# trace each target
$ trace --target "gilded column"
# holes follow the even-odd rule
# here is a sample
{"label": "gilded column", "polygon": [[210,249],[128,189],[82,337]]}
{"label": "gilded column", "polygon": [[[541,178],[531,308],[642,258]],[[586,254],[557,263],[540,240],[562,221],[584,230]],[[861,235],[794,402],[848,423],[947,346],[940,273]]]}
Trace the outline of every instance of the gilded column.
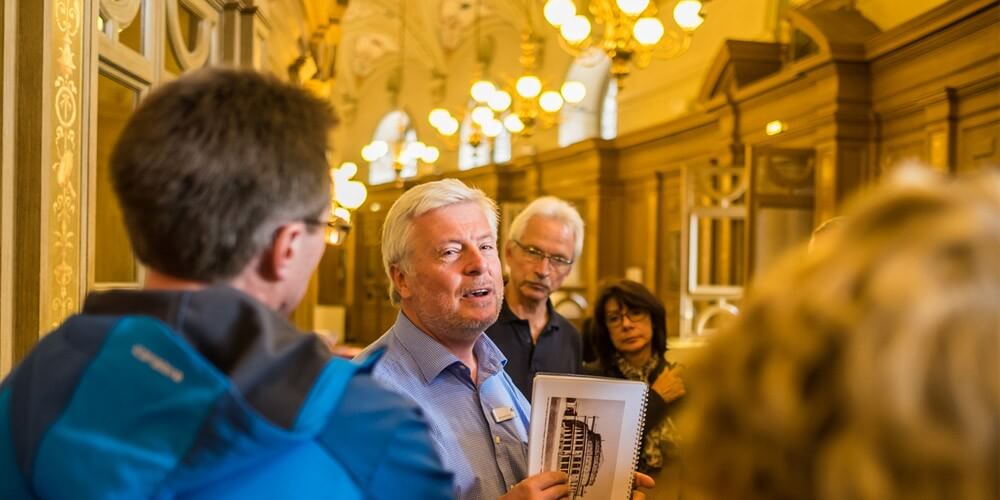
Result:
{"label": "gilded column", "polygon": [[41,198],[48,207],[48,214],[43,223],[43,245],[47,248],[48,262],[43,262],[41,334],[53,327],[79,309],[81,233],[80,226],[80,174],[82,169],[81,120],[82,52],[83,0],[55,0],[51,12],[52,40],[48,55],[53,63],[49,81],[43,83],[51,87],[52,99],[48,105],[50,140],[48,145],[50,162],[46,179],[49,196]]}

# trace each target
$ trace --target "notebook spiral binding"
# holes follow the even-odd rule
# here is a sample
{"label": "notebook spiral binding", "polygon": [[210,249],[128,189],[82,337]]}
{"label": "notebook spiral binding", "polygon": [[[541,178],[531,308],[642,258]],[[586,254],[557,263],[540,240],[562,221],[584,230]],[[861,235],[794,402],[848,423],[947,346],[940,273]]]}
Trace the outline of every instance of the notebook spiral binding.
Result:
{"label": "notebook spiral binding", "polygon": [[639,413],[639,424],[636,436],[636,440],[633,445],[633,456],[631,466],[632,473],[630,478],[627,498],[631,498],[633,492],[636,488],[635,481],[635,475],[642,451],[641,446],[645,429],[647,402],[648,394],[650,389],[648,384],[644,384],[645,392],[644,390]]}

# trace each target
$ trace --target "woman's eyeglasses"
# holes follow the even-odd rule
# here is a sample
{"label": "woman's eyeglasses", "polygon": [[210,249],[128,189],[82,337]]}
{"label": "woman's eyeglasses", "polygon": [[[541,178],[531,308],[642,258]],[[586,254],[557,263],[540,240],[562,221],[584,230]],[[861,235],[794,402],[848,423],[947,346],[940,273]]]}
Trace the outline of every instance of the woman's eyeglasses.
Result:
{"label": "woman's eyeglasses", "polygon": [[617,327],[621,326],[625,317],[626,317],[633,323],[643,320],[649,316],[649,310],[637,308],[635,309],[627,309],[624,313],[618,312],[610,313],[606,315],[605,321],[608,327]]}
{"label": "woman's eyeglasses", "polygon": [[526,254],[531,261],[538,263],[548,259],[551,265],[556,268],[563,269],[572,265],[574,261],[571,259],[558,255],[549,254],[533,246],[527,246],[516,240],[511,240]]}

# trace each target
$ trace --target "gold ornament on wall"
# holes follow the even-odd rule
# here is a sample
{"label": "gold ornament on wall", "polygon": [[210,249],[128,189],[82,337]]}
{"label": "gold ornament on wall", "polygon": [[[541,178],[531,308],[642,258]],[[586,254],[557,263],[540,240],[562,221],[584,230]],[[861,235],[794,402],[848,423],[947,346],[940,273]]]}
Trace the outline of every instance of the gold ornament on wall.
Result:
{"label": "gold ornament on wall", "polygon": [[80,0],[57,0],[54,11],[55,37],[53,58],[56,62],[53,89],[52,113],[54,128],[52,132],[51,156],[54,160],[49,173],[50,198],[51,202],[47,224],[48,262],[51,280],[48,287],[48,305],[40,325],[43,330],[49,330],[78,309],[79,297],[79,260],[80,222],[78,215],[80,172],[78,163],[81,157],[79,149],[81,60],[80,44],[81,6]]}

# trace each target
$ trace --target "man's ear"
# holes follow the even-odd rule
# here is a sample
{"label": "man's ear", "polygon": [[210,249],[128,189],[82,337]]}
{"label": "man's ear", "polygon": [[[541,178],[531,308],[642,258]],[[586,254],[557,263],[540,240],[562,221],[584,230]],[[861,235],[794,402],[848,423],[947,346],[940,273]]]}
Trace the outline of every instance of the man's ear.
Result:
{"label": "man's ear", "polygon": [[408,277],[399,264],[390,266],[390,276],[393,283],[393,286],[402,299],[408,298],[412,296],[412,291],[409,286]]}
{"label": "man's ear", "polygon": [[305,224],[298,222],[291,222],[280,227],[276,230],[270,246],[264,250],[260,263],[260,271],[262,276],[268,280],[281,281],[288,279],[293,266],[293,262],[297,259],[304,243],[306,232]]}

